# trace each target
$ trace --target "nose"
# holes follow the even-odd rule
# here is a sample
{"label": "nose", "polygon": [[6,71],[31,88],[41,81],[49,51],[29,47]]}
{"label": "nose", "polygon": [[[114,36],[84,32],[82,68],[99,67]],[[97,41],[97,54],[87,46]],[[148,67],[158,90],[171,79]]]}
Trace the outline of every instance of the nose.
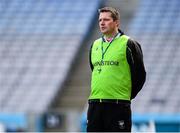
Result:
{"label": "nose", "polygon": [[103,20],[101,20],[100,23],[101,27],[102,26],[105,24]]}

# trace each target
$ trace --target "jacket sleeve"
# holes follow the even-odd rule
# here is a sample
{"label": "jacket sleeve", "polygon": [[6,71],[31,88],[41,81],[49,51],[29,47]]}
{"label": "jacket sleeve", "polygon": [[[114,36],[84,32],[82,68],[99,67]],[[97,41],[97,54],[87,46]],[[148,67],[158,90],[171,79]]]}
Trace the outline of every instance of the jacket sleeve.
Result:
{"label": "jacket sleeve", "polygon": [[143,55],[141,47],[139,43],[131,39],[129,39],[127,45],[127,50],[126,52],[127,56],[127,60],[130,66],[131,76],[132,84],[131,99],[134,99],[139,92],[142,88],[145,82],[146,78],[146,73],[144,64],[143,59]]}
{"label": "jacket sleeve", "polygon": [[91,70],[93,71],[93,67],[94,69],[91,59],[91,55],[93,43],[90,48],[89,55],[89,62]]}

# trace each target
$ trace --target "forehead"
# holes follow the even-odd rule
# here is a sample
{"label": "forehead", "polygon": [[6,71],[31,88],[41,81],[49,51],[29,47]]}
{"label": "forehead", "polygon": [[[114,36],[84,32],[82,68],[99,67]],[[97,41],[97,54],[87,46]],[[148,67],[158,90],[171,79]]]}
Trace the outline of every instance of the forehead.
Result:
{"label": "forehead", "polygon": [[104,18],[113,18],[111,16],[111,12],[101,12],[99,15],[99,19]]}

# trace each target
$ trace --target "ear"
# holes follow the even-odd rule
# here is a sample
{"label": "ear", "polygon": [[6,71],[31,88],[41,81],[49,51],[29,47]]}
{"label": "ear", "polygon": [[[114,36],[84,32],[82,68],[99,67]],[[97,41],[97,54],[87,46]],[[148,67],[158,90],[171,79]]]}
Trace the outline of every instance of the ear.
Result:
{"label": "ear", "polygon": [[116,26],[119,27],[120,25],[120,21],[119,20],[115,20]]}

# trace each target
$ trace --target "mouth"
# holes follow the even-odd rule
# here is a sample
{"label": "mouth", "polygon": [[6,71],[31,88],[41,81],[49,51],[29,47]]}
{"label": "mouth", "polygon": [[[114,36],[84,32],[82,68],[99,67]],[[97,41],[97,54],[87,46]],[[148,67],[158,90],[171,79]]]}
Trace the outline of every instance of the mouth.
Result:
{"label": "mouth", "polygon": [[101,30],[105,30],[107,28],[105,27],[101,27]]}

